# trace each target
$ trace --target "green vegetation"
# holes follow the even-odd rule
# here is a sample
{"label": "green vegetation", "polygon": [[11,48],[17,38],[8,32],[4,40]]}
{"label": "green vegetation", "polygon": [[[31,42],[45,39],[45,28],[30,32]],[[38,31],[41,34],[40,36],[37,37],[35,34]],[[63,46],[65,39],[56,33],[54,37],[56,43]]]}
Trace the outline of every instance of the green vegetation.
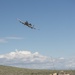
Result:
{"label": "green vegetation", "polygon": [[[4,66],[0,65],[0,75],[49,75],[55,72],[60,72],[60,70],[39,70],[37,69],[33,70],[35,69],[30,69],[20,68],[8,66]],[[64,70],[65,72],[70,73],[72,74],[70,75],[75,75],[75,71],[73,70],[74,71],[68,70]]]}

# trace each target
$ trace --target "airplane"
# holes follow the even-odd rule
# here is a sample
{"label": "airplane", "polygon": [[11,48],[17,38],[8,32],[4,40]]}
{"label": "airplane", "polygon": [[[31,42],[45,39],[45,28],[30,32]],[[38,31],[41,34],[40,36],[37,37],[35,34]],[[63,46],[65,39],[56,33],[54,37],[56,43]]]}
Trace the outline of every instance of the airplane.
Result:
{"label": "airplane", "polygon": [[30,23],[27,22],[29,21],[24,22],[17,18],[18,21],[23,24],[27,26],[32,29],[37,29],[33,26],[35,25],[33,25]]}

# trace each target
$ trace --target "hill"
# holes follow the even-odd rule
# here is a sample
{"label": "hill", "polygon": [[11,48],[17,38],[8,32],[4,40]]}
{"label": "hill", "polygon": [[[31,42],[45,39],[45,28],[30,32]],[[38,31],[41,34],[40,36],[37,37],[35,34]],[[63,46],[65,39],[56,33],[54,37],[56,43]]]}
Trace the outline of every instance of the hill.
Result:
{"label": "hill", "polygon": [[[0,65],[0,75],[49,75],[54,72],[59,72],[61,70],[54,70],[56,71],[52,70],[45,70],[33,69],[28,69],[15,67],[7,66]],[[73,69],[72,73],[71,72],[70,70],[64,70],[67,72],[72,74],[73,75],[75,75],[75,71]]]}
{"label": "hill", "polygon": [[34,69],[36,70],[32,69],[28,69],[15,67],[7,66],[0,65],[0,75],[37,75],[35,74],[40,75],[46,74],[46,75],[50,73],[50,71],[48,70],[40,70],[36,69],[38,70]]}

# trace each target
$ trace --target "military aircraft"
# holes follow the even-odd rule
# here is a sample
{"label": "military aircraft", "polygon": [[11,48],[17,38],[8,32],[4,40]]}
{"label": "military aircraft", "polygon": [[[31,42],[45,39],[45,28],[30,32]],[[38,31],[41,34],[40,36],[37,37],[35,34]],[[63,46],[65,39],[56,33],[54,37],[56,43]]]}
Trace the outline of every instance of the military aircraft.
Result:
{"label": "military aircraft", "polygon": [[24,22],[17,18],[18,21],[23,24],[27,26],[32,29],[37,29],[33,26],[35,25],[33,25],[30,23],[27,22],[29,21]]}

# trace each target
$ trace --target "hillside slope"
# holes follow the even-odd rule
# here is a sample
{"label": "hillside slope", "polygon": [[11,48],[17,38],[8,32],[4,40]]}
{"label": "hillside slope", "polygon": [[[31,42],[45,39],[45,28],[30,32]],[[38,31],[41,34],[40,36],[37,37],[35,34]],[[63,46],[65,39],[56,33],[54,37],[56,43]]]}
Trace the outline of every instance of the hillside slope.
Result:
{"label": "hillside slope", "polygon": [[[0,75],[49,75],[55,72],[60,72],[60,70],[54,70],[56,71],[52,70],[38,70],[34,69],[36,70],[32,69],[28,69],[15,67],[7,66],[0,65]],[[71,71],[72,70],[64,70],[65,72],[70,73],[72,74],[70,75],[75,75],[75,70]]]}
{"label": "hillside slope", "polygon": [[49,75],[50,73],[50,71],[48,70],[40,70],[28,69],[20,68],[8,66],[4,66],[0,65],[0,75],[43,75],[44,74]]}

